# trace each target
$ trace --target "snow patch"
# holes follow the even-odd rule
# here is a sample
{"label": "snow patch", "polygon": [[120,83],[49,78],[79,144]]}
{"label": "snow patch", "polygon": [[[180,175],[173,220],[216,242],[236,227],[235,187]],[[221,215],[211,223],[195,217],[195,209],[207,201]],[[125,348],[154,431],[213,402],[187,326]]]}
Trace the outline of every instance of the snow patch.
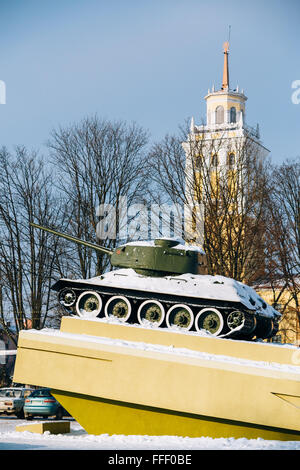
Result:
{"label": "snow patch", "polygon": [[[29,431],[19,432],[15,431],[16,420],[12,419],[4,419],[0,418],[0,450],[110,450],[113,452],[117,450],[189,450],[290,450],[300,450],[300,441],[287,441],[265,440],[260,438],[252,439],[240,438],[236,439],[232,437],[226,438],[217,438],[203,437],[193,438],[182,436],[178,436],[166,435],[162,436],[140,435],[107,435],[109,434],[96,435],[88,434],[75,420],[71,420],[71,432],[67,434],[62,434],[54,435],[46,432],[42,435],[28,432]],[[17,420],[18,424],[21,422]]]}
{"label": "snow patch", "polygon": [[296,365],[284,364],[264,361],[260,361],[204,352],[200,351],[191,350],[187,348],[177,348],[172,345],[168,346],[156,344],[103,337],[81,334],[69,333],[54,329],[45,329],[41,330],[27,330],[26,335],[36,334],[43,335],[58,336],[67,340],[74,340],[78,345],[83,341],[87,341],[91,343],[95,343],[118,347],[122,347],[162,354],[167,354],[172,353],[173,355],[198,359],[205,361],[209,361],[222,362],[228,364],[240,365],[246,368],[262,368],[271,371],[278,371],[297,374],[300,374],[300,366]]}

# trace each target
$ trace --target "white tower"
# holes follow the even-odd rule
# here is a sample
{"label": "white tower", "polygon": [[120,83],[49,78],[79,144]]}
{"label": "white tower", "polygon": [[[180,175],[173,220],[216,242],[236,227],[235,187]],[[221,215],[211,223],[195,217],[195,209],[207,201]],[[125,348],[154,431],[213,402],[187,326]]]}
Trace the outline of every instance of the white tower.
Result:
{"label": "white tower", "polygon": [[[211,166],[213,171],[223,171],[234,170],[239,160],[240,150],[246,141],[251,143],[253,153],[258,158],[263,158],[270,152],[263,145],[260,139],[258,124],[255,129],[246,124],[246,109],[245,105],[247,98],[242,90],[240,92],[238,87],[232,90],[229,85],[229,67],[228,63],[229,47],[229,42],[224,42],[224,59],[222,85],[220,89],[216,91],[214,85],[205,97],[206,103],[206,123],[202,125],[195,125],[194,118],[191,119],[190,132],[187,141],[182,144],[186,154],[187,192],[187,197],[191,208],[195,202],[195,187],[201,180],[201,175],[194,172],[197,167],[196,159],[204,159],[206,167]],[[198,230],[197,236],[191,238],[196,242],[202,245]],[[192,231],[188,222],[186,224],[190,232]],[[186,218],[188,218],[189,209],[186,213]]]}

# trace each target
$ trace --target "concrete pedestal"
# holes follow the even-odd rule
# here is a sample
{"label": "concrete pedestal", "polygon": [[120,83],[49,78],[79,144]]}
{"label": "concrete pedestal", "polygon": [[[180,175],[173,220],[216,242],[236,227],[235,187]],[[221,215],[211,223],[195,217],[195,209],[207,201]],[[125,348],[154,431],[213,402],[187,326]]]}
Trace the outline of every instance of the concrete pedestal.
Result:
{"label": "concrete pedestal", "polygon": [[14,381],[51,388],[54,395],[87,432],[93,434],[131,434],[227,437],[240,437],[285,440],[300,440],[300,359],[299,349],[271,344],[229,340],[159,329],[147,329],[140,326],[122,325],[99,320],[87,320],[64,316],[60,330],[21,331],[19,339]]}

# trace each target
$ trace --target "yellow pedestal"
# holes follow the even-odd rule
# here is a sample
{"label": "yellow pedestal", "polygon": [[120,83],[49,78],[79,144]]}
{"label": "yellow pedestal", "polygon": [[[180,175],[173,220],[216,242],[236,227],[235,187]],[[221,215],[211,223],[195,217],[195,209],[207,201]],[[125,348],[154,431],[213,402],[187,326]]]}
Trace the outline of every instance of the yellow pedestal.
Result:
{"label": "yellow pedestal", "polygon": [[184,334],[165,330],[147,329],[137,326],[113,324],[103,321],[64,317],[60,331],[24,331],[20,333],[14,377],[14,381],[49,387],[60,402],[88,433],[167,435],[225,437],[239,437],[290,440],[300,440],[300,381],[299,352],[298,348],[230,340],[197,335],[192,333]]}
{"label": "yellow pedestal", "polygon": [[16,431],[21,432],[27,431],[30,432],[35,433],[42,434],[47,431],[51,433],[52,434],[58,434],[69,433],[70,431],[70,422],[68,421],[46,421],[48,422],[43,422],[29,423],[24,425],[20,425],[16,426]]}

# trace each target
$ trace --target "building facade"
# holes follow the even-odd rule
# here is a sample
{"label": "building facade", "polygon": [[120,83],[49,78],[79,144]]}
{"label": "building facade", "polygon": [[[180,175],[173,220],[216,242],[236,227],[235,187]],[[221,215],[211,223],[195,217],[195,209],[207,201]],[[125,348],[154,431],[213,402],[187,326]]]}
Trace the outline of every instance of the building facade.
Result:
{"label": "building facade", "polygon": [[[225,42],[222,84],[220,89],[211,88],[205,97],[206,107],[205,122],[197,126],[192,118],[187,140],[182,144],[186,155],[186,196],[188,200],[188,209],[185,214],[186,224],[188,228],[188,239],[194,243],[201,245],[207,256],[209,273],[224,275],[253,285],[257,279],[264,279],[264,239],[265,221],[263,216],[259,220],[254,213],[263,206],[264,199],[262,165],[269,152],[261,140],[258,126],[250,127],[246,122],[246,96],[240,88],[231,89],[229,82],[229,44]],[[299,342],[299,309],[296,301],[290,298],[290,294],[287,289],[281,298],[285,308],[279,332],[276,339],[281,342]],[[267,285],[256,285],[257,292],[270,304],[274,304],[274,290]]]}
{"label": "building facade", "polygon": [[10,335],[0,324],[0,387],[7,386],[11,384],[13,373],[15,361],[15,354],[17,339],[17,335],[13,331]]}
{"label": "building facade", "polygon": [[262,298],[269,304],[274,306],[277,310],[281,312],[282,316],[279,326],[278,333],[271,340],[275,342],[294,344],[300,346],[300,295],[299,291],[300,285],[300,279],[297,277],[291,285],[286,286],[286,283],[279,279],[272,282],[265,281],[254,286],[255,289]]}

